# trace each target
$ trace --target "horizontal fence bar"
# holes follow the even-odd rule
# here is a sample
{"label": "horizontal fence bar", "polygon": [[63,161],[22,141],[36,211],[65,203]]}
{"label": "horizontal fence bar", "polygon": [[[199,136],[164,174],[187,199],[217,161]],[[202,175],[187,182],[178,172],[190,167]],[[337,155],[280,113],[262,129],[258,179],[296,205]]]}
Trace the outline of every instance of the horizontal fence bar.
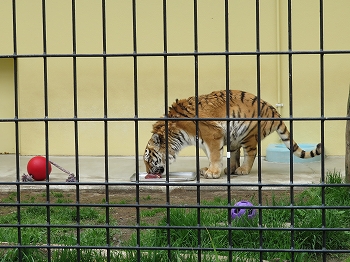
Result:
{"label": "horizontal fence bar", "polygon": [[256,247],[258,248],[210,248],[197,246],[195,247],[166,246],[162,247],[140,246],[98,246],[76,245],[67,245],[63,246],[55,245],[9,245],[7,246],[0,246],[0,249],[13,248],[20,248],[47,249],[66,249],[70,250],[77,249],[108,250],[127,250],[131,251],[140,250],[148,251],[155,250],[162,250],[185,251],[199,251],[197,250],[206,251],[225,251],[248,252],[285,252],[312,253],[316,253],[320,254],[325,253],[333,253],[331,254],[340,253],[346,254],[350,253],[350,250],[333,250],[324,248],[322,249],[299,249],[295,248],[289,249],[279,249]]}
{"label": "horizontal fence bar", "polygon": [[298,51],[294,50],[287,50],[285,51],[250,51],[234,52],[230,51],[204,52],[168,52],[136,53],[84,53],[78,54],[74,53],[70,54],[49,54],[45,53],[41,54],[4,54],[0,55],[0,59],[3,58],[41,58],[45,57],[47,58],[52,57],[52,58],[56,57],[65,58],[73,57],[77,58],[81,57],[83,58],[98,57],[152,57],[191,56],[246,56],[269,55],[314,55],[341,54],[350,54],[350,50],[309,50],[311,51],[302,50]]}
{"label": "horizontal fence bar", "polygon": [[[330,184],[322,183],[318,184],[296,183],[283,183],[279,184],[267,183],[236,183],[232,182],[228,183],[222,182],[223,183],[213,182],[208,183],[202,182],[166,182],[168,181],[160,182],[146,182],[142,181],[130,182],[92,182],[38,182],[32,181],[34,182],[0,182],[0,186],[3,185],[11,185],[15,186],[19,185],[24,186],[28,186],[28,188],[22,188],[22,190],[30,190],[34,189],[29,187],[35,185],[41,186],[52,185],[52,186],[56,185],[73,186],[77,185],[88,186],[107,186],[105,185],[114,186],[133,186],[137,185],[146,186],[152,186],[161,187],[170,186],[195,187],[199,186],[204,187],[224,187],[228,185],[232,187],[278,187],[282,188],[297,187],[304,187],[308,188],[319,187],[326,187],[324,188],[333,187],[350,187],[350,184],[346,183],[336,184]],[[112,187],[109,191],[113,191]]]}
{"label": "horizontal fence bar", "polygon": [[107,229],[105,228],[114,229],[128,229],[135,230],[139,229],[144,230],[149,230],[158,229],[165,230],[169,229],[176,230],[200,230],[207,231],[205,230],[220,231],[228,231],[226,230],[237,231],[241,230],[250,231],[255,231],[259,230],[264,231],[273,231],[294,232],[313,231],[319,232],[324,231],[328,232],[349,231],[350,234],[350,228],[325,228],[321,227],[317,228],[297,227],[256,227],[224,226],[218,227],[210,226],[170,226],[172,225],[164,226],[159,225],[157,226],[145,226],[141,225],[129,226],[121,225],[117,226],[109,225],[86,225],[76,224],[68,225],[70,224],[63,225],[59,225],[49,224],[51,225],[43,224],[27,224],[15,225],[5,224],[0,227],[7,228],[49,228],[53,229],[53,228],[80,229]]}
{"label": "horizontal fence bar", "polygon": [[340,116],[336,117],[334,116],[326,117],[292,117],[270,118],[261,117],[255,118],[198,118],[194,117],[190,118],[173,118],[139,117],[134,117],[126,118],[128,117],[120,118],[111,117],[77,118],[36,118],[22,118],[10,119],[8,118],[4,119],[0,119],[0,122],[62,122],[101,122],[108,121],[112,122],[133,121],[228,121],[226,120],[235,121],[271,121],[280,121],[278,120],[287,121],[323,121],[339,121],[350,120],[350,117],[346,116]]}
{"label": "horizontal fence bar", "polygon": [[[120,204],[86,204],[82,203],[76,204],[68,203],[64,204],[50,203],[25,203],[2,203],[2,206],[7,207],[19,207],[17,206],[26,207],[31,207],[34,205],[38,207],[96,207],[103,208],[107,207],[116,208],[124,207],[129,208],[133,208],[137,207],[144,208],[169,208],[169,205],[165,204]],[[256,206],[252,205],[247,207],[240,207],[240,209],[279,209],[288,210],[292,209],[315,210],[331,210],[338,209],[345,210],[350,209],[350,206],[331,206],[323,205],[325,206],[320,205],[306,206],[295,205],[281,206],[272,206],[266,205]],[[200,207],[204,209],[222,209],[231,208],[235,205],[227,205],[223,206],[217,205],[181,205],[171,204],[171,208],[194,209]]]}
{"label": "horizontal fence bar", "polygon": [[[199,186],[206,187],[224,187],[228,185],[235,187],[279,187],[283,188],[288,187],[311,187],[309,188],[324,187],[326,188],[331,187],[350,187],[350,184],[346,183],[333,184],[321,183],[317,184],[303,183],[282,183],[278,184],[268,183],[258,183],[260,182],[252,183],[236,183],[231,181],[230,183],[224,182],[221,183],[217,182],[207,182],[209,183],[201,182],[170,182],[172,181],[156,182],[137,181],[133,182],[111,182],[113,181],[105,182],[47,182],[43,181],[23,182],[0,182],[0,186],[3,185],[14,185],[12,186],[20,185],[24,186],[23,190],[26,190],[25,186],[28,186],[27,190],[31,190],[30,186],[36,185],[38,186],[55,185],[76,186],[74,185],[93,186],[105,185],[116,186],[133,186],[137,185],[146,186],[156,186],[160,187],[169,186],[195,187]],[[113,191],[113,187],[109,190]]]}

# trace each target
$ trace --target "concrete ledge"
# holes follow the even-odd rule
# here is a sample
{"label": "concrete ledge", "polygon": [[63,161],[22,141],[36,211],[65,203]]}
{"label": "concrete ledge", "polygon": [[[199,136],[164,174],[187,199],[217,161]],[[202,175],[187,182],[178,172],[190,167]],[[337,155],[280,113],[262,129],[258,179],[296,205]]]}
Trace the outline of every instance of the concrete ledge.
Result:
{"label": "concrete ledge", "polygon": [[[170,182],[169,184],[156,182],[148,183],[143,182],[138,184],[130,181],[131,176],[136,172],[136,164],[138,164],[140,173],[145,171],[142,158],[128,157],[108,156],[108,189],[116,192],[120,191],[145,190],[156,190],[160,191],[180,189],[189,190],[196,190],[199,185],[202,190],[227,190],[227,176],[223,173],[219,179],[205,179],[201,177],[199,182],[195,181],[181,182]],[[251,173],[248,175],[230,177],[231,190],[258,190],[259,184],[265,190],[282,190],[288,188],[291,180],[290,167],[290,163],[274,163],[266,161],[263,156],[260,160],[261,165],[260,184],[258,183],[258,159],[256,157]],[[106,181],[105,157],[79,156],[78,163],[80,190],[105,191]],[[16,191],[17,187],[16,178],[17,171],[21,175],[26,172],[26,165],[32,156],[20,156],[19,163],[19,170],[16,170],[16,155],[0,155],[0,191]],[[305,188],[309,185],[320,183],[322,162],[318,161],[319,162],[293,163],[293,183],[306,185],[301,188]],[[50,176],[50,189],[55,190],[76,190],[75,183],[64,183],[68,175],[53,166]],[[179,157],[176,162],[170,166],[170,172],[196,172],[196,157]],[[337,157],[327,157],[324,162],[325,171],[339,171],[344,176],[345,163],[344,156]],[[76,160],[74,156],[53,156],[49,159],[71,172],[76,173]],[[45,182],[25,182],[20,184],[21,190],[36,190],[45,191],[47,186]],[[200,167],[204,167],[208,165],[208,159],[205,157],[199,157]],[[223,159],[224,167],[226,164],[226,159]]]}

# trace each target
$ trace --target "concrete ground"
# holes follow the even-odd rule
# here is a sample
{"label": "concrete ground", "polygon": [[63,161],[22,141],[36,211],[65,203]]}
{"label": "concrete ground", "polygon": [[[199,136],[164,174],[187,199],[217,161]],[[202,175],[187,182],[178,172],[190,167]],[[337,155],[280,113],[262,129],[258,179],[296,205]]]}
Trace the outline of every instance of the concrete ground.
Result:
{"label": "concrete ground", "polygon": [[[135,182],[131,182],[130,178],[136,170],[134,157],[124,157],[110,156],[108,159],[108,182],[115,183],[120,183],[120,185],[115,185],[116,190],[127,189],[135,189]],[[261,176],[262,184],[267,184],[262,189],[282,189],[281,185],[285,185],[290,183],[290,167],[289,163],[274,163],[268,162],[261,158],[261,168],[262,172]],[[80,182],[85,183],[101,183],[105,182],[105,161],[104,157],[81,156],[79,159],[79,170]],[[297,184],[316,184],[320,182],[321,174],[321,161],[316,162],[300,163],[294,163],[294,167],[293,182]],[[16,160],[15,155],[0,155],[0,190],[5,191],[16,191],[16,185],[8,182],[16,182]],[[257,158],[250,175],[240,176],[231,176],[231,184],[242,189],[258,189],[255,185],[258,181],[257,168]],[[196,172],[195,157],[179,157],[177,161],[170,166],[170,172]],[[342,157],[325,157],[325,171],[339,171],[344,177],[345,167],[343,155]],[[75,157],[53,156],[49,159],[72,173],[76,173],[76,168]],[[200,178],[201,189],[208,185],[208,189],[223,190],[227,189],[223,184],[227,182],[227,176],[223,174],[220,179],[208,179]],[[68,175],[53,166],[50,176],[50,182],[65,182]],[[26,166],[31,157],[29,156],[20,156],[20,174],[27,173]],[[185,187],[191,189],[190,184],[196,183],[196,180],[185,182],[171,182],[171,189]],[[152,186],[153,180],[147,180],[148,185],[142,186],[148,189],[164,189],[165,181],[160,181]],[[28,182],[21,185],[21,189],[28,189],[43,188],[43,186]],[[105,185],[81,185],[80,189],[103,189]],[[49,188],[72,189],[76,187],[67,183],[67,185],[53,185]],[[207,157],[200,157],[200,163],[201,167],[207,166],[208,162]],[[145,171],[141,157],[139,161],[140,172]],[[192,189],[197,188],[193,184]]]}

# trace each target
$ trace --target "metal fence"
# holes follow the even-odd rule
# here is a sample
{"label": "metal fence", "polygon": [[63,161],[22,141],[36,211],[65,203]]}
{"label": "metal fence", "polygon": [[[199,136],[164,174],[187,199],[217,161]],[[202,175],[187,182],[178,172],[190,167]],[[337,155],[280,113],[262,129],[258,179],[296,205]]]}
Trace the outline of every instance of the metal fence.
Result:
{"label": "metal fence", "polygon": [[[289,122],[292,138],[294,121],[318,121],[320,125],[322,146],[324,143],[324,121],[339,120],[345,121],[347,118],[324,118],[324,56],[328,54],[342,54],[350,52],[342,50],[323,51],[323,0],[320,1],[319,31],[319,49],[310,51],[293,51],[292,42],[292,1],[288,1],[288,51],[261,51],[259,23],[260,19],[260,2],[256,1],[255,19],[256,27],[256,52],[230,52],[229,47],[229,14],[228,9],[229,1],[225,1],[225,52],[198,52],[198,32],[197,1],[193,1],[194,41],[193,52],[175,53],[168,52],[167,35],[167,1],[163,1],[163,53],[139,53],[137,45],[137,27],[136,0],[132,0],[133,40],[133,52],[120,54],[116,53],[107,53],[106,26],[106,0],[101,0],[103,29],[102,33],[103,52],[92,54],[77,54],[76,33],[75,0],[72,0],[72,54],[55,54],[47,53],[46,19],[46,1],[42,0],[42,16],[43,50],[42,54],[17,54],[16,7],[17,2],[12,0],[13,18],[13,54],[0,57],[13,59],[14,87],[14,109],[15,115],[13,119],[0,119],[0,122],[14,123],[16,152],[16,182],[0,182],[1,186],[16,186],[12,201],[3,199],[0,204],[2,210],[13,208],[13,220],[0,225],[0,235],[4,240],[5,229],[12,228],[16,230],[16,241],[11,242],[3,241],[0,245],[1,261],[31,261],[31,253],[27,250],[38,250],[45,261],[227,261],[257,261],[270,260],[268,254],[278,253],[280,257],[287,257],[287,261],[304,261],[310,253],[325,261],[330,254],[350,253],[348,249],[328,248],[331,233],[346,233],[349,237],[349,224],[333,228],[326,224],[332,210],[343,212],[349,217],[349,207],[342,205],[328,205],[327,196],[330,189],[338,190],[348,184],[327,184],[324,155],[321,156],[320,183],[311,185],[294,183],[294,175],[293,157],[289,166],[290,182],[286,184],[267,184],[262,182],[261,172],[261,149],[258,150],[258,171],[256,183],[246,184],[237,183],[228,175],[226,183],[217,183],[205,184],[205,187],[220,188],[225,194],[224,203],[205,203],[201,200],[203,181],[198,174],[192,183],[170,182],[167,174],[165,183],[141,182],[137,176],[135,182],[115,183],[110,182],[109,165],[109,137],[108,126],[110,122],[127,121],[134,123],[135,143],[135,172],[139,173],[139,155],[143,155],[143,148],[139,149],[139,123],[143,121],[159,120],[154,118],[139,117],[138,96],[138,61],[140,57],[162,57],[164,67],[164,88],[165,116],[168,111],[168,58],[177,56],[192,57],[194,69],[195,97],[199,96],[198,69],[198,58],[205,56],[220,56],[225,58],[226,74],[226,91],[230,89],[230,57],[246,55],[256,57],[256,94],[260,100],[261,58],[267,55],[287,56],[289,65],[289,97],[290,101],[289,114],[293,116],[293,57],[300,54],[307,55],[318,55],[320,63],[320,117],[312,118],[283,118]],[[69,203],[56,203],[52,194],[52,186],[66,186],[66,183],[50,182],[48,175],[45,182],[34,182],[30,185],[45,186],[42,202],[23,202],[22,191],[26,184],[22,183],[20,171],[19,126],[22,122],[43,122],[45,127],[45,155],[49,160],[49,123],[62,121],[74,123],[75,158],[76,166],[75,173],[78,181],[69,185],[75,200]],[[134,117],[128,118],[108,117],[107,60],[112,57],[129,57],[133,59],[134,67]],[[104,118],[78,118],[77,59],[82,57],[97,57],[103,59]],[[74,118],[49,118],[48,107],[47,60],[54,57],[61,58],[71,58],[73,66],[74,92]],[[105,169],[103,170],[105,183],[87,183],[79,180],[79,122],[100,122],[104,123],[104,136]],[[18,83],[18,59],[42,58],[44,83],[44,118],[21,118],[19,114]],[[240,186],[253,187],[258,200],[253,207],[257,213],[253,224],[237,224],[231,216],[233,193]],[[195,188],[195,204],[182,205],[173,203],[170,195],[172,186]],[[141,193],[148,186],[165,188],[165,204],[142,204]],[[104,203],[82,203],[82,186],[103,186]],[[111,220],[111,212],[119,208],[130,208],[136,215],[135,225],[119,225]],[[264,202],[263,195],[264,190],[272,186],[285,190],[287,196],[285,205],[275,205]],[[296,187],[301,187],[306,190],[316,190],[319,198],[319,204],[310,206],[302,206],[296,203]],[[53,220],[53,211],[59,207],[68,207],[75,210],[76,224],[56,224]],[[283,227],[266,225],[263,216],[265,211],[271,210],[278,212],[283,211],[288,218],[290,225]],[[134,203],[114,203],[110,201],[112,195],[117,193],[119,185],[133,187]],[[37,224],[26,224],[22,222],[29,207],[42,207],[47,223]],[[147,225],[141,219],[145,208],[151,210],[157,208],[163,209],[164,223],[157,225]],[[306,227],[295,226],[295,215],[302,209],[306,214],[319,215],[319,224]],[[134,232],[134,245],[117,245],[113,239],[113,230],[129,230]],[[98,231],[102,230],[105,241],[104,245],[88,243],[81,237],[82,232],[88,229]],[[84,224],[83,217],[85,208],[98,208],[104,215],[99,224]],[[320,245],[308,248],[300,248],[298,236],[303,232],[311,232],[315,239],[321,239]],[[67,243],[58,245],[52,240],[57,231],[73,230],[75,237],[75,243]],[[194,211],[194,220],[190,224],[176,225],[172,216],[174,210],[186,210],[187,217]],[[151,231],[158,232],[159,236],[165,235],[163,245],[154,246],[144,245],[144,235]],[[195,245],[174,246],[174,235],[178,230],[189,233]],[[237,232],[256,237],[255,242],[244,247],[237,245],[234,238]],[[206,225],[203,221],[206,217],[205,212],[212,214],[223,211],[224,215],[221,224]],[[24,237],[31,228],[43,230],[40,243],[27,241]],[[265,245],[269,232],[276,232],[276,247]],[[220,246],[211,236],[215,237],[215,232],[224,232],[224,246]],[[287,236],[288,244],[283,248],[278,247],[278,243],[283,234]],[[196,170],[199,175],[199,141],[197,141],[196,152]],[[11,259],[8,254],[11,250],[15,252]],[[248,119],[262,122],[264,118]],[[209,236],[209,244],[204,242],[204,238]],[[199,118],[191,119],[197,123],[197,133]],[[227,167],[231,159],[227,158]],[[170,173],[168,164],[166,172]],[[64,251],[71,254],[63,255]],[[233,120],[227,117],[228,122]]]}

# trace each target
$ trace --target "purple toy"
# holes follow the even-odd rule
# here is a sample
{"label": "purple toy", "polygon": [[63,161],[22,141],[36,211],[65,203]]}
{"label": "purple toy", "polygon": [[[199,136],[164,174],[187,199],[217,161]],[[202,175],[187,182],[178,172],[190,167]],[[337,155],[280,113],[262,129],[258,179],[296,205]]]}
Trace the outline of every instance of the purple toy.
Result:
{"label": "purple toy", "polygon": [[246,206],[253,206],[253,204],[248,201],[239,201],[234,205],[235,207],[231,209],[231,217],[234,219],[239,218],[245,214],[245,213],[249,214],[246,216],[250,219],[251,219],[256,215],[256,211],[255,209],[241,208],[239,207]]}

